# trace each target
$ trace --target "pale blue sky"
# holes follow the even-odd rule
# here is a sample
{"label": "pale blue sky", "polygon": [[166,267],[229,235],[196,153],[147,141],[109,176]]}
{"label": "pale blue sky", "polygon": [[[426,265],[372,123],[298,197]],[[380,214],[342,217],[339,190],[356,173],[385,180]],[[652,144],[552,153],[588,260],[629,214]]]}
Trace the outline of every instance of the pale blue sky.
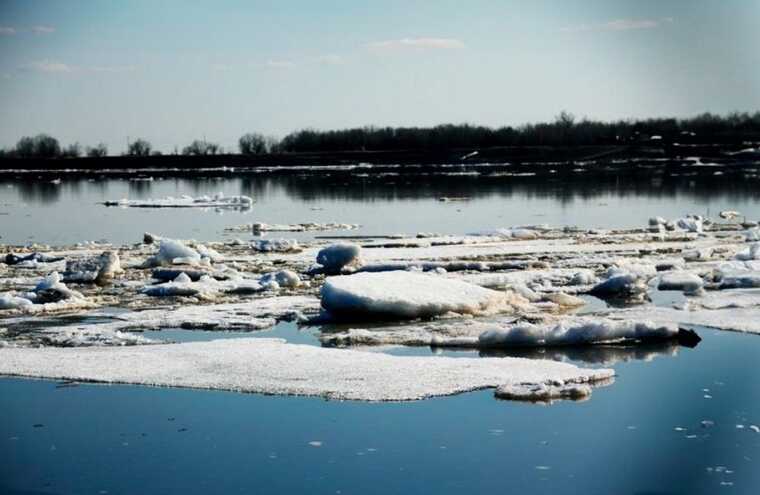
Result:
{"label": "pale blue sky", "polygon": [[302,127],[329,128],[368,125],[429,125],[447,122],[466,122],[496,126],[551,119],[564,108],[580,116],[603,119],[657,116],[689,116],[701,112],[760,111],[760,0],[687,0],[395,1],[157,1],[0,0],[0,146],[12,146],[20,136],[48,132],[64,142],[107,143],[112,153],[123,150],[127,138],[145,137],[165,152],[201,137],[232,148],[241,134],[250,130],[278,136]]}

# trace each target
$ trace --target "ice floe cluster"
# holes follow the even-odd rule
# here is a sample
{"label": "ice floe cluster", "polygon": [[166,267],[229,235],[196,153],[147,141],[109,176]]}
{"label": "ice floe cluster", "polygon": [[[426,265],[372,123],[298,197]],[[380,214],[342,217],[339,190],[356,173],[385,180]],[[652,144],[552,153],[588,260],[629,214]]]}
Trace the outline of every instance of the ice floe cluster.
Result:
{"label": "ice floe cluster", "polygon": [[[595,366],[674,354],[679,345],[693,345],[700,339],[688,329],[704,327],[760,334],[760,241],[754,227],[728,209],[717,221],[691,214],[674,220],[655,218],[636,229],[584,229],[571,227],[525,226],[498,228],[476,234],[352,236],[352,242],[332,243],[325,239],[179,240],[146,233],[140,243],[118,246],[87,243],[56,247],[38,245],[5,247],[0,273],[0,373],[100,381],[213,388],[365,400],[407,400],[490,387],[500,399],[542,401],[588,398],[593,385],[605,384],[613,375],[612,370],[578,368],[572,362],[583,361]],[[284,321],[297,322],[321,347],[258,338],[172,344],[160,337],[162,330],[265,331]],[[483,358],[395,357],[382,352],[389,346],[467,349]],[[353,224],[247,224],[252,233],[355,229]],[[219,197],[179,199],[183,202],[209,206],[215,203],[244,204],[243,200]],[[159,337],[141,334],[157,330]]]}

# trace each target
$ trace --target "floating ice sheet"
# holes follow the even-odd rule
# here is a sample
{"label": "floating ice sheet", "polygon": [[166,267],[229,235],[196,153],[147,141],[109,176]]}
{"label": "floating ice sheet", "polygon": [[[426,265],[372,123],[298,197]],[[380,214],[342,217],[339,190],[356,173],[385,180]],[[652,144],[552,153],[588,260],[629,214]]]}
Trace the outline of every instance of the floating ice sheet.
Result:
{"label": "floating ice sheet", "polygon": [[521,386],[557,383],[578,384],[607,381],[614,377],[611,369],[584,369],[565,363],[514,358],[487,358],[403,357],[374,353],[288,344],[276,339],[235,339],[194,343],[112,348],[36,349],[0,349],[0,374],[72,380],[229,390],[284,395],[301,395],[340,399],[372,401],[391,401],[414,400],[512,384]]}

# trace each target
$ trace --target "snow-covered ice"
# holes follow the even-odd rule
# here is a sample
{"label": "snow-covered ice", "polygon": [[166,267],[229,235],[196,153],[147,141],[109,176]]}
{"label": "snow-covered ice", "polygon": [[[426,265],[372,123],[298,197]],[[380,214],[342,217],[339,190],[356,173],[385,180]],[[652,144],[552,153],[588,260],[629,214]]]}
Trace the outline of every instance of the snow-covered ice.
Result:
{"label": "snow-covered ice", "polygon": [[523,298],[512,293],[508,294],[495,291],[464,282],[436,276],[403,271],[367,273],[329,277],[325,282],[321,290],[322,306],[331,315],[338,318],[361,319],[381,318],[400,319],[428,318],[448,313],[473,314],[486,314],[511,309],[511,304],[521,304],[528,303]]}
{"label": "snow-covered ice", "polygon": [[615,373],[609,369],[586,369],[563,363],[515,358],[482,358],[402,357],[375,353],[287,344],[280,340],[255,338],[176,344],[110,348],[28,349],[0,348],[0,374],[74,380],[227,390],[284,395],[302,395],[338,399],[373,401],[392,401],[415,400],[513,384],[523,386],[556,382],[579,384],[608,383]]}

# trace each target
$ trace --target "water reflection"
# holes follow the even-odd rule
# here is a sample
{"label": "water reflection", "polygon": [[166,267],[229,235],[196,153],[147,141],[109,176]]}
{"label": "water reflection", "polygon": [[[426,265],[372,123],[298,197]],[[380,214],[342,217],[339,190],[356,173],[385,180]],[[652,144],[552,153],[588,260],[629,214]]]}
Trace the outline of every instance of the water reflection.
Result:
{"label": "water reflection", "polygon": [[[528,176],[490,174],[472,175],[440,175],[407,173],[399,175],[370,174],[336,170],[305,173],[276,173],[267,175],[247,172],[219,176],[179,177],[168,176],[162,179],[158,174],[154,180],[130,180],[128,187],[129,194],[139,198],[177,194],[201,194],[224,189],[231,193],[262,197],[284,194],[305,201],[326,199],[331,200],[369,201],[378,200],[408,200],[446,196],[471,198],[520,196],[529,199],[554,199],[563,204],[579,199],[588,200],[605,196],[659,198],[684,197],[698,201],[723,198],[733,201],[757,198],[760,180],[735,174],[686,176],[665,174],[662,170],[635,170],[603,173],[581,173],[543,174]],[[17,183],[21,199],[31,203],[48,204],[59,200],[62,190],[77,197],[89,194],[90,188],[82,188],[83,184],[93,179],[85,177],[69,177],[61,184],[52,183],[49,178],[18,176],[0,178],[0,186]],[[98,191],[105,191],[118,178],[108,178],[90,183]]]}
{"label": "water reflection", "polygon": [[673,341],[631,345],[605,345],[573,346],[546,348],[517,348],[493,350],[495,349],[482,350],[478,353],[482,357],[511,357],[560,361],[568,361],[591,364],[609,366],[619,363],[634,361],[642,361],[649,362],[658,357],[677,357],[679,348],[678,343]]}

